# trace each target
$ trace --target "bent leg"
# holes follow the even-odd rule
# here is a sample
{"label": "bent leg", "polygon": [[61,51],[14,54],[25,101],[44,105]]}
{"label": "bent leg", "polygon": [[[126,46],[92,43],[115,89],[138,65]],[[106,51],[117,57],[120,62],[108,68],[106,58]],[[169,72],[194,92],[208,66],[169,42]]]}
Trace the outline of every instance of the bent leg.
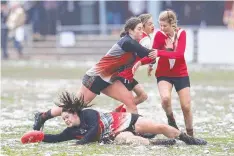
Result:
{"label": "bent leg", "polygon": [[158,82],[158,86],[159,92],[161,99],[161,103],[163,108],[167,115],[168,115],[172,114],[171,99],[171,93],[173,86],[172,84],[166,81],[162,80]]}
{"label": "bent leg", "polygon": [[145,119],[141,117],[140,117],[135,124],[135,131],[138,133],[142,134],[147,133],[158,134],[162,134],[169,138],[175,138],[180,135],[181,132],[177,129],[168,125],[164,124],[158,124],[150,120]]}
{"label": "bent leg", "polygon": [[103,90],[102,89],[102,93],[108,96],[121,102],[125,104],[127,108],[127,112],[128,111],[132,113],[137,113],[137,108],[135,103],[134,102],[134,98],[131,92],[127,90],[127,88],[118,80],[114,82],[114,83]]}
{"label": "bent leg", "polygon": [[140,117],[135,124],[135,131],[138,133],[147,133],[162,134],[169,138],[173,138],[178,139],[184,142],[189,145],[206,145],[207,143],[205,140],[196,138],[189,136],[184,133],[181,132],[177,129],[168,125],[164,124],[159,124],[155,123],[152,121],[145,119],[142,117]]}
{"label": "bent leg", "polygon": [[[143,89],[143,87],[139,84],[138,84],[133,88],[133,92],[135,92],[136,96],[134,98],[134,103],[137,105],[143,102],[148,99],[148,95],[146,93]],[[121,104],[116,107],[114,111],[117,112],[126,112],[125,105],[123,104]]]}
{"label": "bent leg", "polygon": [[149,140],[142,137],[133,135],[133,133],[128,131],[123,131],[125,132],[122,132],[115,137],[114,142],[117,144],[129,144],[148,145],[150,144]]}
{"label": "bent leg", "polygon": [[137,105],[143,102],[148,99],[148,96],[141,85],[139,84],[138,84],[133,88],[133,92],[135,92],[136,96],[134,98],[134,103]]}
{"label": "bent leg", "polygon": [[167,119],[168,117],[168,124],[171,126],[176,127],[174,128],[178,129],[178,127],[175,120],[172,109],[171,102],[171,94],[173,85],[169,82],[164,80],[162,80],[158,82],[158,87],[161,99],[162,106],[164,110],[166,113]]}
{"label": "bent leg", "polygon": [[183,112],[185,124],[187,132],[188,135],[193,136],[193,118],[192,114],[191,103],[190,88],[189,87],[185,87],[187,88],[181,89],[178,93],[180,99],[181,107]]}

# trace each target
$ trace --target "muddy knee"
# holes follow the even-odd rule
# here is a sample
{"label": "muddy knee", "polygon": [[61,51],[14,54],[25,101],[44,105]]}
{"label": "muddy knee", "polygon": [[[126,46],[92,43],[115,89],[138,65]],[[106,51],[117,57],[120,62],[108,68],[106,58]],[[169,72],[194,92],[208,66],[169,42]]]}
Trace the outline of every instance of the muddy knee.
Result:
{"label": "muddy knee", "polygon": [[142,93],[140,96],[140,102],[143,102],[147,100],[148,99],[148,95],[146,93]]}
{"label": "muddy knee", "polygon": [[170,105],[171,98],[169,96],[166,96],[162,97],[162,106],[165,108],[169,107]]}

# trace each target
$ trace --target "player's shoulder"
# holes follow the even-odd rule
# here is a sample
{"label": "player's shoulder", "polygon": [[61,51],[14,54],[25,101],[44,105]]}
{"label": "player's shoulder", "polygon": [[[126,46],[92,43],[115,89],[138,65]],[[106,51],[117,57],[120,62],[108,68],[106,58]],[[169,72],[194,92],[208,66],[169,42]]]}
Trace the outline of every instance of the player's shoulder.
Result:
{"label": "player's shoulder", "polygon": [[177,29],[177,35],[178,39],[181,35],[185,35],[184,36],[186,35],[186,31],[183,29],[179,27]]}
{"label": "player's shoulder", "polygon": [[158,38],[159,37],[167,37],[166,33],[160,30],[156,30],[154,33],[154,36]]}
{"label": "player's shoulder", "polygon": [[124,44],[131,44],[136,43],[133,41],[136,41],[132,39],[129,35],[126,35],[120,39],[117,43],[118,45],[122,46]]}
{"label": "player's shoulder", "polygon": [[87,112],[93,113],[98,111],[95,110],[90,108],[86,108],[81,111],[83,113],[89,113]]}

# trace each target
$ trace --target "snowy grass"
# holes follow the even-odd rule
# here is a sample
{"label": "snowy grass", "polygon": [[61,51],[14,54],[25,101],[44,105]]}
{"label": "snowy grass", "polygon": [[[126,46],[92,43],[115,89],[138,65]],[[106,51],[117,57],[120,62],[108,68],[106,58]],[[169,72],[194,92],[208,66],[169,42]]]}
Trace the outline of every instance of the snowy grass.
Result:
{"label": "snowy grass", "polygon": [[[45,156],[58,155],[62,156],[69,155],[145,155],[222,155],[234,155],[234,68],[221,68],[209,66],[191,65],[189,67],[191,83],[191,91],[194,121],[195,135],[205,139],[209,142],[207,146],[188,146],[183,143],[178,141],[176,145],[172,146],[144,146],[122,145],[99,145],[98,143],[82,146],[72,146],[75,141],[66,142],[55,144],[49,144],[45,143],[22,145],[19,138],[26,132],[32,130],[34,112],[39,111],[45,111],[53,106],[53,102],[61,91],[66,90],[74,92],[80,87],[81,79],[85,72],[92,63],[54,61],[41,62],[43,61],[16,62],[11,61],[7,62],[2,62],[1,91],[1,121],[0,125],[1,129],[1,155],[40,155]],[[155,77],[146,77],[146,68],[142,67],[137,73],[136,78],[144,87],[149,96],[148,100],[139,106],[139,113],[151,119],[161,123],[166,123],[166,117],[161,107]],[[93,101],[95,109],[106,112],[110,111],[118,105],[118,102],[101,94]],[[45,123],[45,133],[59,133],[66,127],[60,118],[55,118]],[[173,89],[172,100],[174,113],[179,127],[184,130],[184,123],[178,97]]]}

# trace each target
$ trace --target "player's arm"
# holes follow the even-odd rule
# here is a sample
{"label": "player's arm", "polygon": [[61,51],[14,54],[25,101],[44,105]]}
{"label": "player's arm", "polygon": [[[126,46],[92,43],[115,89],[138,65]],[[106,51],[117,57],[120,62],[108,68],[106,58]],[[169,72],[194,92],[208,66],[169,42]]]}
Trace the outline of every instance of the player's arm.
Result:
{"label": "player's arm", "polygon": [[64,131],[59,134],[44,134],[44,139],[42,140],[43,142],[52,143],[61,142],[71,140],[76,139],[75,136],[75,135],[72,131],[73,128],[66,128]]}
{"label": "player's arm", "polygon": [[21,141],[23,144],[32,143],[41,142],[54,143],[59,142],[66,141],[74,139],[76,139],[75,136],[74,129],[70,128],[66,128],[64,131],[59,134],[44,134],[44,132],[40,131],[30,131],[26,133],[21,137]]}
{"label": "player's arm", "polygon": [[172,52],[167,52],[171,49],[165,50],[158,50],[158,57],[165,57],[171,59],[175,59],[182,58],[184,56],[186,44],[186,32],[184,31],[182,31],[178,40],[178,44],[176,50]]}
{"label": "player's arm", "polygon": [[138,41],[132,40],[128,40],[126,41],[122,44],[122,48],[124,51],[131,52],[136,52],[139,57],[142,58],[148,56],[148,55],[150,51],[150,50],[144,47],[137,42]]}

